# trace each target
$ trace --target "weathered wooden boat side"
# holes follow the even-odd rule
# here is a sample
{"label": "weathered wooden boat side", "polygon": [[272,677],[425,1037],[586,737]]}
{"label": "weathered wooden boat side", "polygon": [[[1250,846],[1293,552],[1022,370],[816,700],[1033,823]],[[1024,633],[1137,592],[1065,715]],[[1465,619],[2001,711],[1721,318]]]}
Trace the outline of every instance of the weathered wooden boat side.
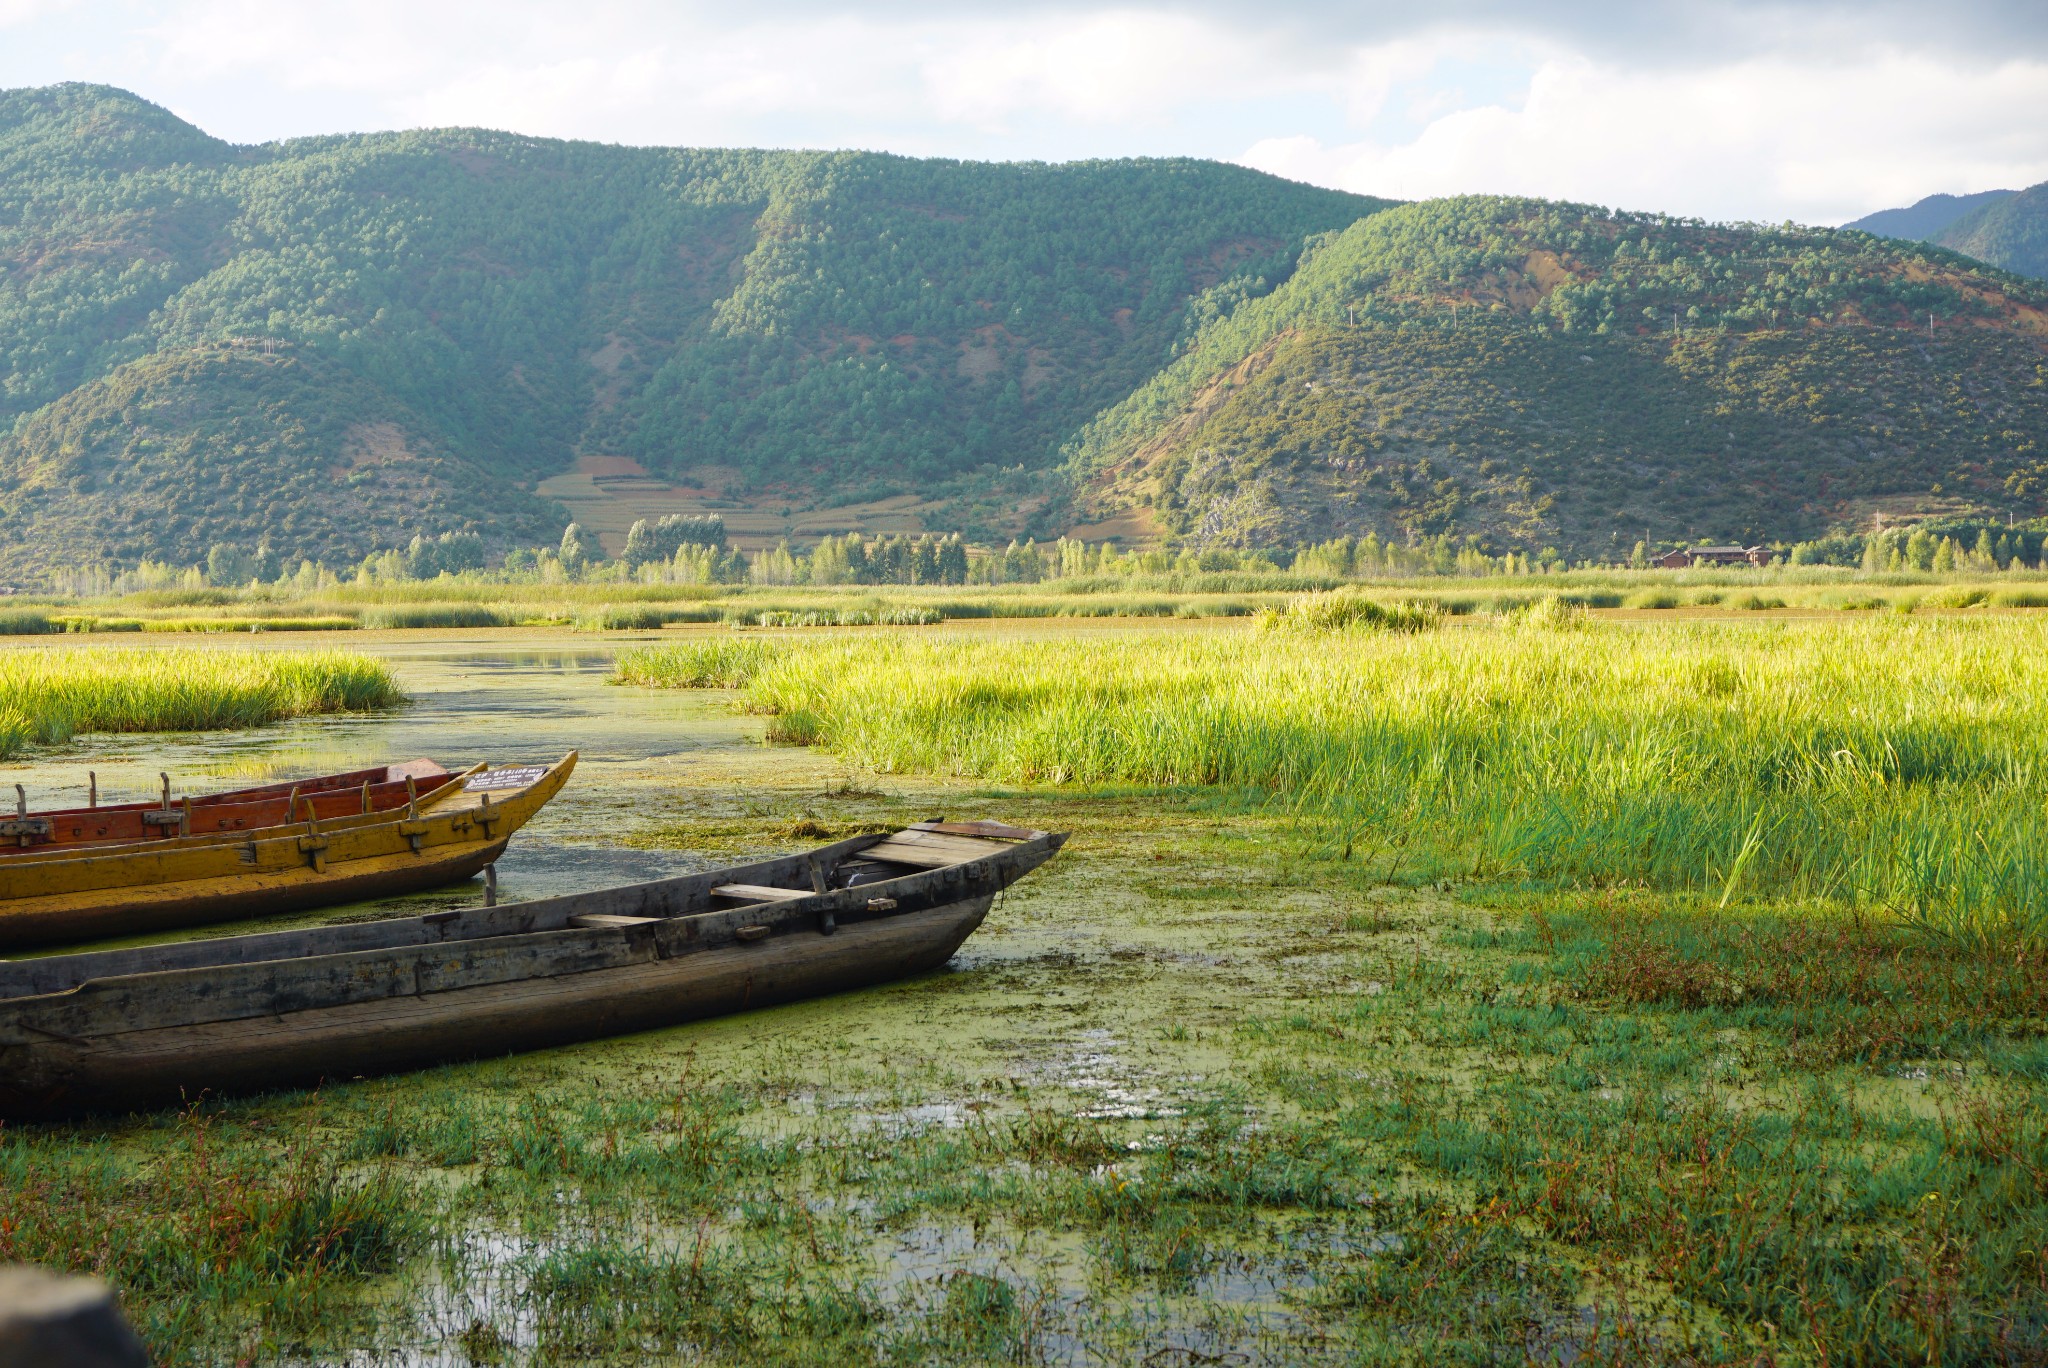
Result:
{"label": "weathered wooden boat side", "polygon": [[[58,843],[9,849],[0,863],[0,889],[4,889],[11,871],[30,868],[48,862],[109,859],[146,851],[156,853],[212,847],[272,835],[286,826],[302,826],[308,818],[307,804],[301,798],[294,821],[228,830],[210,829],[208,815],[195,808],[198,819],[191,829],[178,829],[167,835],[123,841],[110,840],[85,843]],[[325,807],[316,806],[311,817],[325,830],[338,830],[390,821],[398,808],[411,806],[430,807],[461,791],[464,782],[488,768],[480,763],[457,773],[441,771],[427,780],[396,784],[398,801],[364,812],[358,802],[345,805],[335,817],[324,817]],[[278,799],[278,812],[281,817],[284,800]]]}
{"label": "weathered wooden boat side", "polygon": [[405,763],[171,798],[167,776],[164,791],[156,800],[29,811],[17,787],[18,805],[13,817],[0,818],[0,858],[16,859],[47,852],[61,855],[76,848],[132,842],[156,842],[186,836],[239,833],[313,816],[317,820],[388,810],[408,803],[416,792],[430,792],[452,777],[439,764],[423,759]]}
{"label": "weathered wooden boat side", "polygon": [[[1005,835],[904,841],[920,833],[860,837],[782,859],[587,894],[389,921],[0,963],[0,1116],[18,1119],[171,1102],[200,1095],[356,1076],[641,1030],[911,975],[943,964],[982,921],[997,893],[1056,853],[1065,836],[997,826]],[[852,869],[875,875],[874,881],[840,888]],[[922,868],[900,859],[911,846],[926,859]]]}
{"label": "weathered wooden boat side", "polygon": [[468,787],[482,780],[482,766],[452,778],[410,808],[269,828],[236,838],[197,836],[71,852],[44,852],[0,863],[0,949],[133,934],[409,892],[469,878],[499,857],[512,835],[560,790],[575,768],[574,752],[521,787],[498,793]]}

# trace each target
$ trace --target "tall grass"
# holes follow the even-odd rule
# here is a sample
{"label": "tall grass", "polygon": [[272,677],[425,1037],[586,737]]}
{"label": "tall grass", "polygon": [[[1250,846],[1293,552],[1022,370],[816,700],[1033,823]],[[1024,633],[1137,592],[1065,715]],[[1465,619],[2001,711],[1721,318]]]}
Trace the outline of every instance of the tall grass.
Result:
{"label": "tall grass", "polygon": [[435,629],[497,627],[511,625],[513,618],[494,608],[476,603],[423,603],[376,607],[364,612],[360,620],[363,627],[373,629]]}
{"label": "tall grass", "polygon": [[1445,609],[1437,602],[1409,601],[1382,603],[1350,588],[1306,595],[1283,608],[1268,608],[1257,615],[1258,624],[1263,631],[1291,631],[1322,632],[1346,630],[1409,632],[1428,630],[1441,624]]}
{"label": "tall grass", "polygon": [[1260,790],[1318,823],[1335,849],[1399,877],[1449,874],[1698,890],[1718,899],[1819,899],[1880,909],[1969,939],[2048,940],[2048,629],[2024,619],[1923,619],[1887,615],[1821,623],[1699,623],[1642,627],[1582,622],[1572,632],[1527,631],[1513,618],[1442,632],[1270,636],[1137,634],[1110,639],[917,640],[901,637],[779,644],[716,672],[671,659],[669,682],[742,682],[750,706],[776,714],[773,735],[828,746],[876,768],[964,774],[1000,781],[1206,785]]}
{"label": "tall grass", "polygon": [[197,730],[250,727],[292,716],[383,708],[404,701],[390,667],[369,657],[345,652],[260,652],[236,650],[69,648],[16,650],[0,654],[0,756],[11,756],[27,745],[60,743],[79,733]]}
{"label": "tall grass", "polygon": [[748,682],[770,661],[786,653],[790,646],[781,639],[716,636],[626,651],[618,655],[612,682],[667,688],[735,688]]}

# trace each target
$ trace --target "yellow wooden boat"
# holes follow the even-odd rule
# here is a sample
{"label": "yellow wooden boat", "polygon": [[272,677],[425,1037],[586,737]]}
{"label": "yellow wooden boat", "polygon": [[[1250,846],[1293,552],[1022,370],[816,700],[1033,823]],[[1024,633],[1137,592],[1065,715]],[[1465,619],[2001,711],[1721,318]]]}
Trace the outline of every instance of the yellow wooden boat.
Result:
{"label": "yellow wooden boat", "polygon": [[239,834],[213,833],[72,851],[55,848],[22,852],[0,863],[0,950],[135,934],[411,892],[468,879],[500,857],[512,835],[558,792],[573,771],[578,757],[574,751],[552,766],[473,767],[399,809],[324,820],[316,818]]}

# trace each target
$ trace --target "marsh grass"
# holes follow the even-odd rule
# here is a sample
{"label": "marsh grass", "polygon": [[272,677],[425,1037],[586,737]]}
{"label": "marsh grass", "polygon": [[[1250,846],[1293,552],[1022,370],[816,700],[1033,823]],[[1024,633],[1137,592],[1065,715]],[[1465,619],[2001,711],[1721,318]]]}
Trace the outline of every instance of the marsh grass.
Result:
{"label": "marsh grass", "polygon": [[612,680],[624,684],[673,688],[737,688],[751,681],[765,664],[786,654],[792,648],[785,640],[732,636],[720,636],[622,651],[617,657]]}
{"label": "marsh grass", "polygon": [[366,609],[361,616],[361,626],[373,629],[446,629],[511,626],[517,619],[497,608],[478,603],[445,603],[403,603]]}
{"label": "marsh grass", "polygon": [[804,625],[912,624],[929,619],[1239,617],[1287,607],[1301,597],[1335,593],[1366,597],[1390,607],[1412,602],[1455,617],[1476,612],[1503,613],[1551,596],[1587,608],[1705,608],[1928,611],[1986,613],[2048,606],[2048,572],[2017,571],[1996,574],[1864,573],[1835,567],[1634,571],[1616,568],[1484,577],[1419,576],[1354,581],[1292,572],[1232,572],[1083,577],[1001,585],[682,585],[633,583],[602,572],[593,578],[552,583],[482,574],[422,581],[330,584],[314,591],[287,584],[140,591],[119,597],[36,597],[11,608],[28,631],[39,614],[75,632],[248,630],[253,620],[275,619],[269,630],[345,630],[357,624],[388,630],[567,625],[583,630],[645,629],[678,622]]}
{"label": "marsh grass", "polygon": [[250,727],[294,716],[386,708],[404,700],[389,666],[362,655],[332,651],[298,653],[179,649],[53,648],[0,652],[0,755],[13,755],[26,745],[61,743],[80,733],[206,730]]}
{"label": "marsh grass", "polygon": [[[1571,1247],[1590,1265],[1611,1257],[1737,1326],[1798,1325],[1786,1362],[2034,1362],[2048,1347],[2042,1328],[2048,1297],[2036,1251],[2048,1233],[2048,1125],[2031,1094],[2000,1086],[1969,1088],[1971,1065],[2043,1030],[2041,967],[1871,927],[1795,914],[1742,919],[1660,911],[1642,898],[1600,902],[1547,895],[1525,917],[1466,940],[1482,959],[1387,969],[1389,992],[1306,1012],[1283,1053],[1267,1033],[1278,1071],[1317,1081],[1312,1106],[1354,1135],[1460,1186],[1470,1202],[1425,1225],[1424,1268],[1497,1286],[1503,1277],[1479,1271],[1488,1258],[1531,1258],[1526,1236]],[[1516,1068],[1481,1075],[1454,1115],[1426,1100],[1421,1076],[1374,1072],[1384,1087],[1359,1089],[1328,1068],[1399,1042],[1425,1046],[1440,1060],[1457,1051],[1514,1056]],[[1371,1302],[1404,1279],[1406,1257],[1371,1266],[1359,1286],[1334,1291]],[[1884,1104],[1868,1094],[1900,1096],[1929,1075],[1926,1110]],[[1454,1267],[1427,1249],[1447,1238],[1461,1247]]]}
{"label": "marsh grass", "polygon": [[[1466,886],[1460,897],[1379,887],[1360,861],[1301,854],[1284,811],[1236,809],[1214,794],[1003,794],[1003,815],[1078,836],[1004,911],[1002,955],[914,983],[647,1037],[215,1107],[169,1122],[0,1132],[0,1220],[21,1255],[90,1268],[101,1249],[155,1254],[106,1262],[162,1363],[392,1361],[773,1364],[1203,1363],[2025,1364],[2048,1355],[2048,1202],[2040,966],[1811,906],[1717,912],[1714,895]],[[301,1230],[333,1230],[332,1191],[404,1191],[407,1212],[442,1233],[426,1245],[387,1242],[358,1206],[363,1254],[310,1260]],[[1099,1083],[1035,1070],[1066,1043],[1079,1073],[1160,1080],[1155,1115],[1094,1115]],[[932,811],[936,787],[851,804],[857,821]],[[793,798],[750,819],[763,846],[799,811]],[[1285,1277],[1281,1294],[1230,1290],[1238,1270]],[[885,1127],[937,1102],[950,1120]],[[342,1158],[288,1182],[306,1152]],[[267,1183],[268,1203],[215,1196]]]}
{"label": "marsh grass", "polygon": [[318,1321],[331,1286],[389,1270],[422,1242],[426,1225],[420,1196],[397,1171],[345,1172],[310,1146],[259,1149],[206,1113],[195,1110],[164,1124],[163,1143],[147,1159],[83,1132],[68,1140],[61,1131],[30,1142],[0,1133],[0,1262],[31,1262],[106,1278],[122,1290],[124,1308],[162,1363],[209,1362],[208,1347],[257,1327],[299,1329]]}
{"label": "marsh grass", "polygon": [[54,619],[45,611],[30,609],[12,609],[0,612],[0,635],[39,635],[64,631],[62,623]]}
{"label": "marsh grass", "polygon": [[1303,596],[1283,608],[1262,610],[1256,620],[1263,631],[1327,632],[1336,631],[1418,632],[1439,627],[1445,615],[1443,607],[1436,602],[1410,600],[1384,603],[1351,588]]}
{"label": "marsh grass", "polygon": [[1795,624],[1688,623],[1637,627],[1593,622],[1562,598],[1545,598],[1496,625],[1411,634],[1294,633],[1285,650],[1253,649],[1242,635],[928,641],[876,636],[841,642],[774,642],[742,655],[709,643],[682,643],[622,658],[620,677],[635,682],[741,686],[747,707],[773,714],[771,738],[826,747],[879,770],[968,775],[996,782],[1200,786],[1267,794],[1386,879],[1475,878],[1712,891],[1723,900],[1790,897],[1868,909],[1977,945],[2048,941],[2048,822],[2037,793],[2048,764],[2048,631],[2026,619],[1871,619]]}

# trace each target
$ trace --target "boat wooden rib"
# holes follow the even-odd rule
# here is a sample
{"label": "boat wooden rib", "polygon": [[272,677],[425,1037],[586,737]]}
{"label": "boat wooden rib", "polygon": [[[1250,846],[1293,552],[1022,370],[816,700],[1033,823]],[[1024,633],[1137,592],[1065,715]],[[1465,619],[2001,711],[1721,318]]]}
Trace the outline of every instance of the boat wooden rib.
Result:
{"label": "boat wooden rib", "polygon": [[363,1076],[626,1033],[882,982],[942,966],[982,921],[998,893],[1055,854],[1067,837],[990,822],[930,822],[888,835],[867,835],[759,863],[583,894],[413,917],[0,963],[0,1119],[36,1119],[195,1100],[202,1096]]}
{"label": "boat wooden rib", "polygon": [[84,847],[203,835],[236,835],[311,817],[318,821],[405,806],[420,790],[432,790],[450,778],[446,769],[429,759],[171,799],[169,776],[157,801],[92,805],[82,808],[29,811],[19,784],[15,815],[0,820],[0,859],[28,852],[63,852]]}
{"label": "boat wooden rib", "polygon": [[573,752],[552,766],[475,767],[445,781],[403,807],[324,820],[315,815],[293,823],[235,833],[213,833],[73,850],[53,846],[0,859],[0,950],[136,934],[405,893],[468,879],[500,857],[509,838],[566,783],[577,761]]}

